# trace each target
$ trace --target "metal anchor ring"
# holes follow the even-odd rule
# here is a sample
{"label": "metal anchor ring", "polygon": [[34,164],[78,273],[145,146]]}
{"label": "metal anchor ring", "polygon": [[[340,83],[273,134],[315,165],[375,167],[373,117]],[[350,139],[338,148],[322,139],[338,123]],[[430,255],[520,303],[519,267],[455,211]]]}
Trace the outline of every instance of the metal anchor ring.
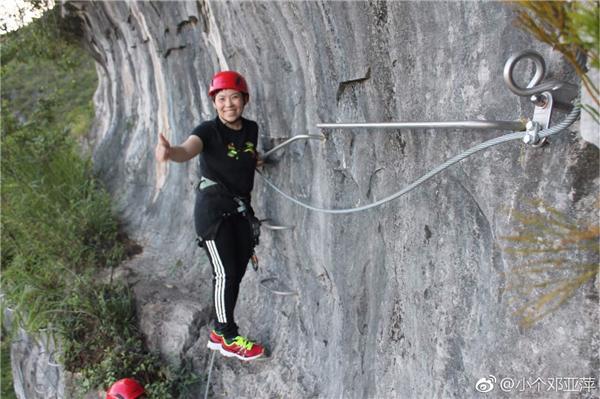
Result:
{"label": "metal anchor ring", "polygon": [[[563,104],[562,108],[569,110],[570,108],[569,103],[578,95],[578,86],[564,81],[554,80],[550,80],[540,84],[540,82],[544,79],[546,71],[546,66],[543,58],[540,54],[533,50],[525,50],[510,56],[504,67],[503,76],[508,88],[517,95],[524,97],[534,96],[531,100],[538,105],[543,106],[539,94],[547,91],[552,93],[556,98],[557,106]],[[535,75],[525,88],[516,84],[513,75],[514,69],[519,61],[525,58],[529,58],[535,63]]]}
{"label": "metal anchor ring", "polygon": [[[544,79],[546,71],[546,65],[543,57],[538,52],[531,50],[525,50],[514,54],[509,57],[505,64],[503,75],[505,81],[509,89],[514,93],[520,96],[527,97],[549,89],[547,88],[540,88],[547,85],[537,86]],[[529,58],[535,63],[535,73],[531,81],[527,84],[526,88],[517,85],[513,77],[514,69],[520,60],[525,58]],[[551,87],[555,85],[552,83]]]}

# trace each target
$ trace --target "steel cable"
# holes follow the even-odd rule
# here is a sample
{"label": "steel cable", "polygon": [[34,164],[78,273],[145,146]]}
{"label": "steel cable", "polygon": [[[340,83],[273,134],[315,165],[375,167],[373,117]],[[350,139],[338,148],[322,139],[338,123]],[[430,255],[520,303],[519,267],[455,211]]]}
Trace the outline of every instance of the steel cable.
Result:
{"label": "steel cable", "polygon": [[210,386],[211,378],[214,362],[216,351],[212,351],[208,375],[205,389],[204,398],[205,399],[209,398],[208,397],[209,390]]}
{"label": "steel cable", "polygon": [[[526,132],[513,132],[484,142],[470,148],[458,155],[450,159],[433,169],[401,190],[391,195],[373,203],[362,206],[352,208],[332,209],[317,207],[303,202],[284,192],[266,177],[261,171],[257,171],[267,185],[288,200],[300,206],[312,211],[331,214],[341,214],[359,212],[380,206],[397,198],[411,191],[444,170],[466,158],[478,152],[493,146],[513,140],[522,139],[526,134]],[[580,112],[580,104],[576,104],[568,115],[558,124],[552,127],[541,130],[538,134],[540,138],[548,137],[564,130],[571,126],[578,119]]]}

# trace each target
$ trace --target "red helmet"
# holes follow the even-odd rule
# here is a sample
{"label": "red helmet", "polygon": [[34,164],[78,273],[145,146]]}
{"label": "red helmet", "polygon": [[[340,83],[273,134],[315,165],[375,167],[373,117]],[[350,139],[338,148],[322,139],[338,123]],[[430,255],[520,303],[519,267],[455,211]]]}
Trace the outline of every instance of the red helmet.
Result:
{"label": "red helmet", "polygon": [[240,74],[234,71],[222,71],[215,74],[212,79],[209,89],[208,95],[211,97],[215,95],[219,90],[226,89],[232,89],[248,95],[248,89],[246,81],[244,77]]}
{"label": "red helmet", "polygon": [[145,392],[143,387],[135,380],[130,378],[124,378],[114,383],[109,389],[107,393],[106,399],[135,399],[141,396]]}

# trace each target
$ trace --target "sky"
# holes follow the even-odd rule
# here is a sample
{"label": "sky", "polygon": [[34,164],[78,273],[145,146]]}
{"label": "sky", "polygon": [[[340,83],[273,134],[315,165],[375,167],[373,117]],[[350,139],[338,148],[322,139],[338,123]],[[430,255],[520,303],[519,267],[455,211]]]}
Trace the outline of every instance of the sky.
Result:
{"label": "sky", "polygon": [[[0,0],[0,35],[4,34],[17,29],[20,27],[29,23],[35,18],[39,17],[43,12],[39,10],[33,11],[29,1],[24,0]],[[55,5],[55,0],[47,0],[48,6],[47,8],[51,8]]]}

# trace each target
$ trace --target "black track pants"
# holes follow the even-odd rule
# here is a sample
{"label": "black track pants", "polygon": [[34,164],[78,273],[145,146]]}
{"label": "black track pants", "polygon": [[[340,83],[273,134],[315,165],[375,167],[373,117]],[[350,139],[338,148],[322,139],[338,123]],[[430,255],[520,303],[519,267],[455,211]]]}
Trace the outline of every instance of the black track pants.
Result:
{"label": "black track pants", "polygon": [[237,325],[234,320],[234,310],[238,296],[240,283],[244,275],[252,253],[252,239],[250,227],[247,219],[239,215],[224,217],[214,240],[204,240],[204,246],[213,268],[214,309],[215,313],[215,329],[220,332],[228,339],[233,338],[238,335]]}

